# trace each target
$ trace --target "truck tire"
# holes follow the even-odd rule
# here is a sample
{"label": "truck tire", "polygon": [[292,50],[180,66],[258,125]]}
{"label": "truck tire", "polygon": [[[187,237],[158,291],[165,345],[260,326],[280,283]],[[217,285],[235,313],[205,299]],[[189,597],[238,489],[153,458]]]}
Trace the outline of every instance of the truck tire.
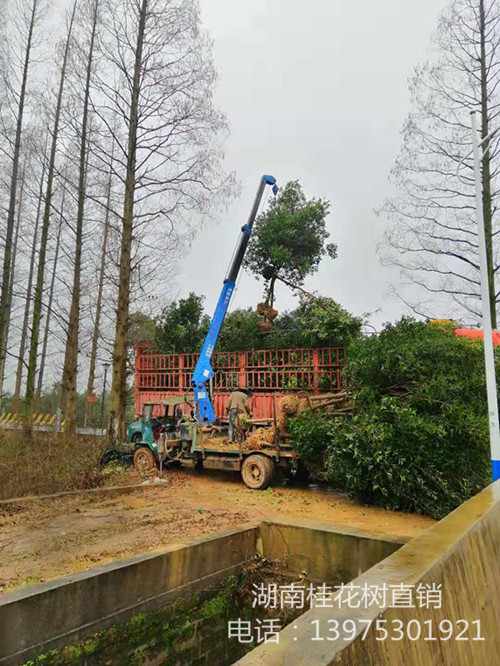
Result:
{"label": "truck tire", "polygon": [[274,475],[274,462],[266,456],[259,454],[252,454],[243,461],[241,472],[242,479],[246,486],[251,489],[262,490],[268,487]]}
{"label": "truck tire", "polygon": [[157,464],[156,458],[149,448],[145,446],[140,446],[135,450],[133,459],[134,467],[139,473],[142,476],[146,476],[151,473],[156,472]]}
{"label": "truck tire", "polygon": [[120,462],[122,456],[117,450],[113,449],[107,449],[103,453],[99,462],[99,467],[103,467],[112,462]]}

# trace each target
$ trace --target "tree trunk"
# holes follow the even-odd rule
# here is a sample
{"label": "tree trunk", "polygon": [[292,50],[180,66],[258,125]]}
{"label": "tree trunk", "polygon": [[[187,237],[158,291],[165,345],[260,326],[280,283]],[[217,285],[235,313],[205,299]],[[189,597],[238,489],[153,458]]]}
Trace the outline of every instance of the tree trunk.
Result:
{"label": "tree trunk", "polygon": [[277,279],[277,275],[276,275],[271,278],[269,287],[268,300],[268,305],[272,308],[273,308],[274,302],[274,296],[275,284]]}
{"label": "tree trunk", "polygon": [[91,35],[87,62],[83,109],[80,143],[78,195],[73,281],[71,303],[68,327],[62,383],[62,402],[61,406],[66,422],[66,430],[71,433],[76,432],[77,380],[80,313],[81,265],[86,188],[87,157],[88,149],[87,141],[90,87],[98,11],[98,0],[94,0],[94,9],[92,19]]}
{"label": "tree trunk", "polygon": [[38,233],[43,196],[43,190],[46,167],[45,154],[47,145],[45,146],[44,153],[44,158],[40,180],[35,225],[32,244],[25,304],[20,340],[16,373],[15,389],[13,398],[14,410],[19,412],[19,407],[24,360],[31,305],[31,295],[34,275],[35,261],[37,250]]}
{"label": "tree trunk", "polygon": [[130,292],[131,252],[133,234],[133,221],[136,180],[136,156],[139,100],[141,81],[142,58],[147,9],[147,0],[142,0],[140,8],[130,106],[127,155],[127,165],[125,185],[120,254],[119,283],[114,346],[113,355],[113,369],[111,395],[111,429],[112,437],[117,440],[125,440],[126,390],[127,331],[128,325]]}
{"label": "tree trunk", "polygon": [[18,176],[23,126],[23,121],[27,83],[30,63],[33,34],[38,4],[38,0],[33,0],[27,39],[19,98],[17,110],[16,129],[13,156],[6,229],[2,276],[2,284],[0,292],[0,364],[4,364],[7,351],[6,344],[6,339],[10,313],[9,300],[9,291],[11,271],[13,259],[12,247],[15,219],[16,200],[18,187]]}
{"label": "tree trunk", "polygon": [[[88,379],[87,384],[87,396],[91,395],[94,391],[96,361],[97,359],[97,348],[100,332],[100,325],[104,280],[106,261],[108,239],[110,226],[109,222],[111,199],[112,173],[112,166],[111,166],[107,184],[105,217],[102,241],[101,254],[98,282],[98,289],[96,301],[95,319],[92,337]],[[89,417],[90,407],[90,403],[86,401],[85,408],[85,426]],[[113,161],[113,151],[112,149],[111,165]]]}
{"label": "tree trunk", "polygon": [[489,134],[489,115],[487,62],[486,49],[486,29],[484,0],[480,0],[479,9],[480,50],[481,54],[480,62],[481,66],[481,135],[484,142],[482,146],[484,151],[482,161],[482,198],[486,243],[489,296],[492,326],[495,330],[497,325],[496,306],[495,277],[493,250],[492,219],[493,215],[492,208],[491,177],[491,162],[490,143],[487,138]]}
{"label": "tree trunk", "polygon": [[37,367],[40,326],[42,311],[42,302],[44,282],[44,272],[52,205],[52,201],[57,145],[64,87],[72,29],[77,5],[75,1],[72,11],[66,39],[60,75],[59,87],[57,97],[47,178],[47,183],[39,253],[39,259],[35,289],[33,311],[33,316],[28,363],[25,402],[25,415],[30,418],[35,390],[35,376]]}
{"label": "tree trunk", "polygon": [[[9,279],[8,291],[7,318],[5,332],[5,348],[7,351],[8,345],[8,341],[10,329],[10,317],[12,306],[12,299],[14,286],[15,270],[17,255],[18,242],[20,229],[25,184],[26,166],[26,162],[24,165],[20,183],[19,198],[17,204],[17,218],[15,228],[15,234],[12,249],[11,271]],[[6,352],[0,356],[0,397],[3,397],[3,389],[5,378]]]}
{"label": "tree trunk", "polygon": [[52,311],[55,285],[55,280],[57,269],[60,245],[64,214],[65,198],[66,190],[63,191],[57,236],[52,268],[51,280],[46,311],[46,316],[44,334],[39,370],[37,380],[37,389],[36,393],[38,400],[42,394],[44,371],[45,367],[48,341]]}

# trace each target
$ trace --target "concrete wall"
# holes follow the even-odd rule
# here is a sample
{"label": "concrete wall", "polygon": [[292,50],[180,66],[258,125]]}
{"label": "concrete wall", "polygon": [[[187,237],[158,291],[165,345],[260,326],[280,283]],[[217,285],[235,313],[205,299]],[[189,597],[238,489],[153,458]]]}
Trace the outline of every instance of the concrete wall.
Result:
{"label": "concrete wall", "polygon": [[309,581],[321,583],[325,582],[350,581],[398,549],[404,542],[400,539],[396,539],[374,535],[358,530],[349,530],[311,521],[265,521],[259,525],[258,546],[263,556],[270,560],[278,560],[283,570],[294,576],[305,575]]}
{"label": "concrete wall", "polygon": [[[442,584],[442,608],[395,608],[387,606],[349,609],[344,595],[344,608],[312,608],[281,632],[279,645],[272,644],[262,645],[237,662],[241,666],[289,666],[325,666],[333,664],[347,666],[428,666],[434,664],[449,666],[492,666],[500,662],[500,482],[496,482],[381,562],[354,580],[352,585],[376,587],[404,584],[414,586],[422,584]],[[422,627],[425,621],[432,621],[434,629],[444,618],[452,621],[480,619],[484,641],[469,640],[475,632],[467,632],[468,640],[410,640],[405,632],[403,640],[377,640],[381,635],[373,624],[364,638],[362,624],[352,640],[341,627],[344,619],[360,621],[386,620],[391,629],[393,620],[401,620],[406,628],[410,620],[418,621]],[[336,640],[312,640],[319,621],[323,638],[328,636],[328,620],[338,620],[341,633]]]}
{"label": "concrete wall", "polygon": [[158,555],[142,556],[101,567],[97,567],[86,572],[0,596],[0,664],[19,664],[35,654],[78,641],[113,624],[125,621],[139,612],[154,610],[165,606],[186,593],[192,594],[213,587],[232,574],[240,571],[244,565],[255,558],[258,526],[250,525],[239,530],[228,532],[170,547]]}
{"label": "concrete wall", "polygon": [[[267,522],[169,548],[161,554],[135,558],[42,585],[0,596],[0,665],[20,664],[31,655],[78,641],[106,628],[138,616],[139,611],[152,611],[169,606],[174,599],[214,587],[233,573],[237,573],[259,553],[270,560],[281,560],[285,569],[294,576],[304,573],[310,579],[327,583],[351,580],[358,589],[406,584],[412,586],[422,583],[443,585],[442,609],[376,607],[362,608],[315,608],[304,613],[281,632],[279,644],[261,645],[236,663],[245,666],[326,666],[332,664],[348,666],[428,666],[432,664],[455,666],[496,665],[500,651],[500,482],[496,482],[419,536],[402,546],[390,539],[383,540],[361,532],[338,532],[334,527],[309,523]],[[405,634],[402,640],[376,640],[380,636],[373,625],[362,637],[363,625],[350,639],[341,627],[344,618],[357,621],[400,620],[406,625],[410,620],[441,622],[444,618],[451,621],[480,619],[484,641],[412,641]],[[334,640],[313,641],[315,621],[323,624],[322,635],[327,637],[329,619],[340,622],[340,636]],[[215,621],[205,620],[207,627],[215,626]]]}
{"label": "concrete wall", "polygon": [[[142,612],[168,607],[179,596],[191,597],[198,592],[213,588],[230,575],[238,572],[258,554],[270,560],[280,560],[280,571],[296,576],[306,571],[308,580],[327,581],[334,583],[346,582],[399,547],[400,543],[389,539],[385,541],[361,532],[341,532],[332,527],[314,523],[275,522],[243,527],[239,530],[190,541],[185,544],[174,546],[157,555],[143,556],[92,569],[87,572],[0,596],[0,664],[19,664],[32,655],[77,642],[113,625],[124,622]],[[206,643],[203,635],[222,628],[214,621],[200,622],[196,640],[201,644]]]}

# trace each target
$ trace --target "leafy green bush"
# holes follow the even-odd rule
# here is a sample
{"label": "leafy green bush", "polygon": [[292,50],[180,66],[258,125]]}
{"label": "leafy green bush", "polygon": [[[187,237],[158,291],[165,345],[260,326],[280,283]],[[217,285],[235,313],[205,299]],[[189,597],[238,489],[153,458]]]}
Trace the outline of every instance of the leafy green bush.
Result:
{"label": "leafy green bush", "polygon": [[486,485],[490,479],[488,432],[482,347],[480,343],[461,338],[427,324],[405,318],[395,325],[387,325],[380,335],[356,340],[349,349],[347,377],[355,399],[355,411],[352,417],[331,417],[307,413],[294,420],[290,427],[295,444],[309,466],[320,467],[320,477],[367,502],[399,510],[421,512],[439,519]]}

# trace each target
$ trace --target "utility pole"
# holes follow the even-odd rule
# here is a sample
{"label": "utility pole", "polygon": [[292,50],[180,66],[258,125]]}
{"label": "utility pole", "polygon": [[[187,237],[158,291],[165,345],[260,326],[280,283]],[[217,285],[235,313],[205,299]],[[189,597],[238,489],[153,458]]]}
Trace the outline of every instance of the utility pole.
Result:
{"label": "utility pole", "polygon": [[482,321],[484,340],[484,351],[490,439],[492,474],[493,481],[500,479],[500,437],[497,390],[490,301],[489,296],[489,286],[486,241],[483,210],[481,174],[481,150],[483,142],[488,141],[490,137],[486,137],[478,142],[476,111],[471,111],[471,118],[475,187],[476,220],[478,232],[478,237],[481,291]]}
{"label": "utility pole", "polygon": [[106,392],[107,378],[107,374],[110,364],[105,362],[103,365],[104,372],[103,385],[102,397],[101,402],[101,413],[100,418],[101,426],[104,430],[104,418],[105,400]]}

